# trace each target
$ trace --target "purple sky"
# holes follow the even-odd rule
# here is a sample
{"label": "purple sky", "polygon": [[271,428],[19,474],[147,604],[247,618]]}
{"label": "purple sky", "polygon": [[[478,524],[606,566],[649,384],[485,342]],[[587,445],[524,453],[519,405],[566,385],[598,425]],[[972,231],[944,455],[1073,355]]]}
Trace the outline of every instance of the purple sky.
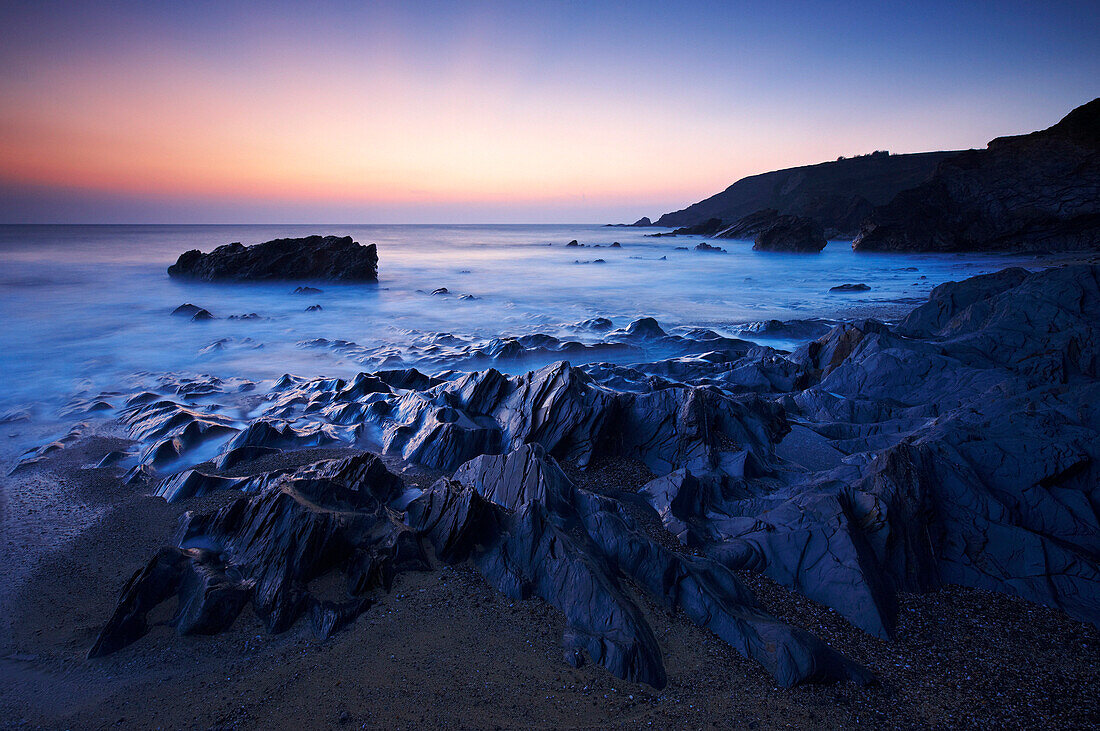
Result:
{"label": "purple sky", "polygon": [[1100,92],[1100,12],[1096,3],[473,3],[269,3],[263,7],[229,2],[59,3],[3,3],[0,25],[0,222],[585,222],[628,221],[682,207],[750,174],[880,149],[902,152],[982,146],[992,137],[1044,128]]}

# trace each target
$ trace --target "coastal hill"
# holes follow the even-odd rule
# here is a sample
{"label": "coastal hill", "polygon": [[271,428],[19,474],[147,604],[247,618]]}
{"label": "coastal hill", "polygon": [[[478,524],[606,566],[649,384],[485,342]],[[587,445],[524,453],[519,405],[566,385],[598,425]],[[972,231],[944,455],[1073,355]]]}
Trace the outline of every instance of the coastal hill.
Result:
{"label": "coastal hill", "polygon": [[963,152],[941,163],[933,176],[920,185],[900,193],[892,202],[876,208],[862,225],[852,247],[867,251],[976,251],[985,250],[1050,251],[1095,250],[1100,247],[1100,97],[1076,109],[1052,127],[1030,134],[993,139],[985,149]]}
{"label": "coastal hill", "polygon": [[985,149],[893,155],[883,152],[811,166],[782,170],[744,178],[717,195],[660,218],[655,225],[679,228],[677,232],[735,238],[748,237],[780,215],[810,219],[823,227],[827,238],[853,238],[853,248],[865,251],[1061,251],[1100,249],[1100,98],[1075,109],[1053,127],[1028,134],[993,139]]}
{"label": "coastal hill", "polygon": [[661,216],[655,225],[673,228],[698,225],[714,218],[732,223],[761,209],[775,209],[780,213],[812,218],[821,223],[828,237],[853,237],[874,207],[888,203],[901,191],[921,184],[931,176],[940,162],[959,153],[955,150],[896,155],[880,152],[818,164],[764,173],[743,178],[721,192],[681,210]]}

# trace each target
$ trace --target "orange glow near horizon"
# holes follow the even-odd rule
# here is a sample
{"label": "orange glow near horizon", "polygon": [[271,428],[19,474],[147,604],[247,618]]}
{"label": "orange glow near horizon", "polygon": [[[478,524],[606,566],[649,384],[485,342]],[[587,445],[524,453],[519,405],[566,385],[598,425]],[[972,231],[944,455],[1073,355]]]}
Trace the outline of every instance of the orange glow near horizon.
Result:
{"label": "orange glow near horizon", "polygon": [[[721,10],[742,23],[755,23],[759,42],[725,43],[721,23],[702,22],[714,8],[662,18],[668,33],[696,32],[697,43],[669,43],[652,35],[647,14],[625,17],[613,9],[582,10],[558,7],[519,10],[509,5],[431,6],[426,10],[385,3],[297,9],[284,15],[202,4],[151,8],[139,5],[114,15],[89,6],[79,13],[24,9],[0,30],[0,183],[8,187],[106,192],[145,199],[302,202],[393,205],[484,203],[517,206],[517,214],[570,201],[572,212],[629,212],[641,204],[679,207],[716,192],[746,175],[880,149],[904,152],[980,145],[993,136],[1043,127],[990,123],[994,99],[1003,107],[1035,109],[1028,99],[1009,103],[991,87],[984,100],[944,82],[932,106],[911,94],[933,82],[914,76],[907,88],[896,81],[908,68],[900,58],[893,73],[834,48],[835,34],[811,49],[777,43],[768,20],[730,6]],[[1051,124],[1069,107],[1041,118]]]}
{"label": "orange glow near horizon", "polygon": [[[103,88],[91,72],[54,81],[47,97],[33,89],[6,97],[0,118],[0,169],[9,181],[167,195],[174,193],[286,198],[395,201],[540,200],[577,195],[622,199],[696,191],[702,179],[727,180],[730,168],[754,164],[741,150],[738,161],[722,154],[693,159],[691,147],[717,147],[737,120],[702,119],[687,125],[658,108],[610,107],[579,95],[561,93],[547,97],[456,77],[437,84],[401,77],[332,80],[321,75],[279,75],[250,79],[247,88],[210,86],[188,76],[139,75],[112,89]],[[680,126],[686,138],[653,151],[653,140]]]}

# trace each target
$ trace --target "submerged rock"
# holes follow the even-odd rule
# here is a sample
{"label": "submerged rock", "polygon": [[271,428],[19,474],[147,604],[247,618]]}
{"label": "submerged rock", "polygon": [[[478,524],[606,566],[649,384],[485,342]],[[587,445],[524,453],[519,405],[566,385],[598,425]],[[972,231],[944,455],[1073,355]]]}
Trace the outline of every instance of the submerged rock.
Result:
{"label": "submerged rock", "polygon": [[237,243],[221,246],[206,255],[195,249],[182,254],[174,265],[168,268],[169,275],[175,278],[214,281],[315,280],[321,281],[377,282],[377,255],[374,243],[364,246],[353,241],[351,237],[311,236],[297,239],[278,239],[247,247]]}
{"label": "submerged rock", "polygon": [[864,283],[847,283],[834,286],[829,289],[830,292],[859,292],[868,291],[872,288]]}

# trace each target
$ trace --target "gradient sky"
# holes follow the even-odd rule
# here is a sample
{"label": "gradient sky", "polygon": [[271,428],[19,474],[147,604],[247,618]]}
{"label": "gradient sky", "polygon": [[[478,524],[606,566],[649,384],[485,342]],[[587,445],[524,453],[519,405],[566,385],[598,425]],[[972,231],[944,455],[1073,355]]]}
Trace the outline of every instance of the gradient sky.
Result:
{"label": "gradient sky", "polygon": [[712,194],[745,175],[880,149],[903,152],[983,146],[992,137],[1043,128],[1100,93],[1100,6],[1095,2],[912,2],[908,3],[664,2],[398,2],[10,2],[0,0],[0,222],[606,222],[660,215]]}

